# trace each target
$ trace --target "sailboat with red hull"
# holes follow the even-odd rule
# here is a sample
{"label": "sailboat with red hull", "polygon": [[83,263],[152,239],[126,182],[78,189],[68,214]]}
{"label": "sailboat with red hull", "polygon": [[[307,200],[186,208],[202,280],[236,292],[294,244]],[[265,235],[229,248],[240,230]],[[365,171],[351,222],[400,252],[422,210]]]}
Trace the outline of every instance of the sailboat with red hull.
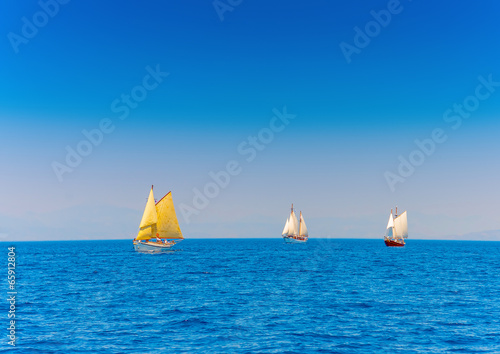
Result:
{"label": "sailboat with red hull", "polygon": [[389,219],[386,230],[386,234],[384,240],[386,246],[391,247],[405,247],[405,240],[408,236],[407,212],[405,210],[399,217],[397,214],[397,206],[396,208],[396,214],[393,218],[393,213],[391,208],[391,213]]}

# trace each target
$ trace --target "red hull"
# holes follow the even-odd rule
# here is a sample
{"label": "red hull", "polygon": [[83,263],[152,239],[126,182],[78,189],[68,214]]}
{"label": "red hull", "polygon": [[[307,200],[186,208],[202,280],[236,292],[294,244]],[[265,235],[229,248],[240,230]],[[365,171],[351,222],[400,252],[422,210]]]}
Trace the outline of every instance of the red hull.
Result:
{"label": "red hull", "polygon": [[403,243],[398,242],[393,240],[386,240],[388,239],[384,240],[387,247],[404,247],[405,245],[403,240]]}

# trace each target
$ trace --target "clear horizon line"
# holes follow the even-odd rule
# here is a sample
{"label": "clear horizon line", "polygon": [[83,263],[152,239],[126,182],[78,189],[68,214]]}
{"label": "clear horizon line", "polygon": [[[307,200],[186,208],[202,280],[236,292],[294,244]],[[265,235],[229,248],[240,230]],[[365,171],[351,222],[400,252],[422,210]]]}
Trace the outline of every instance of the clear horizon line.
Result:
{"label": "clear horizon line", "polygon": [[[0,241],[0,243],[9,243],[32,242],[69,242],[92,241],[132,241],[132,239],[75,239],[67,240],[69,239],[51,240],[29,240],[7,241]],[[476,242],[500,242],[500,240],[466,239],[459,239],[449,238],[445,239],[435,238],[413,238],[408,242],[415,241],[453,241]],[[212,237],[214,238],[193,238],[183,239],[183,241],[188,240],[279,240],[282,238],[239,238],[233,237],[221,238]],[[378,240],[383,241],[383,238],[348,238],[334,237],[316,238],[309,238],[315,240]]]}

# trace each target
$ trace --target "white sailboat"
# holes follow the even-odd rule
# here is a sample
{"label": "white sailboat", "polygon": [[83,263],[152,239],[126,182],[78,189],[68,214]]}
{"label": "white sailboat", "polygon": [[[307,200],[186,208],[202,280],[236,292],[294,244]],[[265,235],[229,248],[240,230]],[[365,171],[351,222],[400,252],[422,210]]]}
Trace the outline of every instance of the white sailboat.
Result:
{"label": "white sailboat", "polygon": [[286,223],[282,233],[282,236],[287,243],[303,243],[307,242],[308,238],[308,232],[306,224],[301,211],[300,214],[300,221],[298,221],[295,213],[293,208],[293,204],[292,204],[290,216],[286,221]]}
{"label": "white sailboat", "polygon": [[392,209],[389,219],[386,230],[386,234],[384,239],[386,246],[391,247],[403,247],[405,244],[405,240],[408,236],[407,212],[405,210],[399,217],[397,214],[397,206],[396,209],[396,215],[393,217]]}
{"label": "white sailboat", "polygon": [[170,249],[174,245],[184,239],[178,223],[172,198],[171,192],[167,193],[162,199],[155,204],[152,186],[148,199],[141,221],[139,233],[133,241],[135,250],[145,252],[159,252]]}

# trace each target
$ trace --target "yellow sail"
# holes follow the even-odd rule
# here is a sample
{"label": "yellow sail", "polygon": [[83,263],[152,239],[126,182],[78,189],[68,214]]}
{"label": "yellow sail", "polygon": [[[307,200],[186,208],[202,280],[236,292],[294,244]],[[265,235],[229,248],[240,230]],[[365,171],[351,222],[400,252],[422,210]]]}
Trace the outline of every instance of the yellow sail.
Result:
{"label": "yellow sail", "polygon": [[156,205],[156,210],[158,218],[156,226],[157,231],[156,231],[160,238],[169,239],[183,239],[183,236],[179,226],[175,211],[172,196],[170,192],[162,198]]}
{"label": "yellow sail", "polygon": [[153,225],[153,224],[157,223],[158,218],[157,217],[157,210],[156,212],[154,197],[153,192],[153,188],[151,188],[151,189],[145,209],[143,215],[140,225],[140,228]]}
{"label": "yellow sail", "polygon": [[140,225],[140,230],[136,238],[138,240],[146,240],[154,237],[156,232],[156,224],[158,220],[157,211],[155,205],[153,191],[152,187],[147,202]]}
{"label": "yellow sail", "polygon": [[147,226],[145,227],[140,229],[140,230],[136,238],[138,240],[147,240],[153,238],[154,231],[152,226]]}

